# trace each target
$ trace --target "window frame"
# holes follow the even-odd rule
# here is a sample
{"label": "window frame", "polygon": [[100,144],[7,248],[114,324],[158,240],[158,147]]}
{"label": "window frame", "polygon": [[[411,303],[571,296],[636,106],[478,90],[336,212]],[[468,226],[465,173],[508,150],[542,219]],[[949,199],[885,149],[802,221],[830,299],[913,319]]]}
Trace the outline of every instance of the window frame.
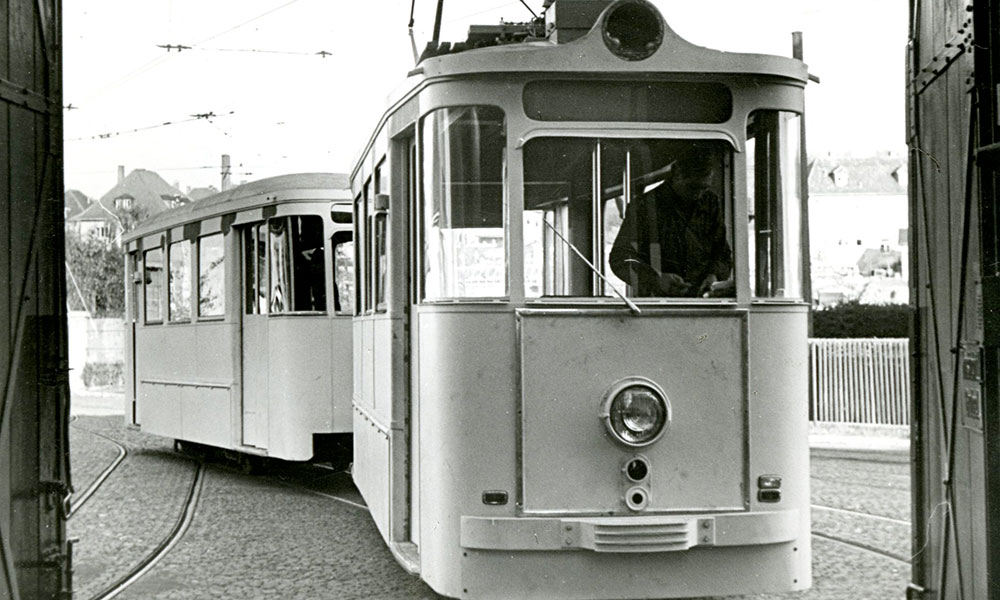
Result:
{"label": "window frame", "polygon": [[[806,211],[807,197],[803,190],[806,174],[803,170],[801,128],[803,114],[798,111],[782,109],[756,109],[748,113],[745,128],[747,161],[753,153],[753,190],[749,187],[751,173],[747,167],[747,207],[749,220],[747,248],[749,269],[747,276],[751,301],[755,303],[808,303],[808,229],[803,222]],[[795,294],[787,295],[789,273],[797,277]],[[775,238],[781,243],[777,253],[761,251],[762,244],[773,248]],[[777,125],[769,130],[767,122],[752,122],[756,114],[771,120]],[[795,156],[785,158],[786,143],[794,141]],[[760,208],[766,209],[764,214],[769,226],[761,229]],[[792,188],[783,179],[789,172],[795,176]],[[786,265],[788,257],[794,257],[796,264],[791,267]],[[798,123],[798,127],[788,127],[789,120]],[[751,138],[751,126],[758,129]],[[785,191],[793,192],[786,199]],[[777,152],[767,150],[776,146]],[[783,295],[774,295],[781,290]]]}
{"label": "window frame", "polygon": [[391,198],[388,206],[384,208],[380,207],[377,200],[380,195],[389,196],[389,164],[386,156],[382,156],[375,167],[373,176],[368,183],[373,183],[374,187],[373,195],[370,200],[371,204],[371,220],[370,226],[371,242],[371,249],[372,313],[384,313],[388,310],[389,267],[389,226],[388,217],[391,204]]}
{"label": "window frame", "polygon": [[[630,301],[643,304],[668,304],[675,306],[690,304],[721,306],[739,303],[739,280],[742,269],[741,254],[747,250],[741,246],[740,237],[736,230],[738,201],[735,184],[738,178],[737,157],[741,154],[739,145],[729,134],[716,130],[660,129],[639,132],[624,130],[612,132],[588,128],[560,130],[544,129],[524,137],[521,144],[522,163],[525,159],[524,150],[531,142],[541,140],[583,140],[589,142],[591,161],[592,186],[604,185],[604,153],[609,143],[616,143],[649,141],[681,143],[718,144],[722,152],[718,188],[712,188],[718,195],[732,261],[730,278],[734,285],[732,295],[708,298],[672,296],[637,296],[628,294],[628,283],[621,281],[611,269],[609,261],[610,250],[604,247],[609,234],[605,229],[605,218],[608,211],[607,201],[594,203],[595,190],[591,192],[590,243],[588,247],[577,246],[604,277],[610,279]],[[546,272],[555,273],[560,265],[546,263],[543,258],[539,295],[531,295],[528,290],[527,229],[524,219],[530,211],[524,206],[525,170],[522,165],[522,224],[521,231],[522,285],[525,304],[539,304],[622,303],[610,284],[588,268],[591,278],[590,295],[546,295]],[[579,262],[580,258],[562,241],[543,225],[542,246],[550,239],[564,257],[561,266],[564,271],[567,262]],[[622,185],[633,186],[631,168]],[[570,220],[569,214],[561,214],[557,220]],[[545,210],[543,218],[551,212]]]}
{"label": "window frame", "polygon": [[[414,198],[417,210],[413,211],[415,225],[413,266],[416,270],[413,303],[418,304],[491,304],[510,303],[513,283],[511,279],[512,264],[510,215],[511,209],[508,187],[510,183],[509,164],[512,155],[510,128],[511,118],[502,105],[485,103],[467,103],[434,107],[421,115],[415,127],[414,146],[416,175],[413,179],[416,187]],[[427,257],[426,230],[427,187],[430,179],[426,171],[428,161],[425,130],[429,118],[441,111],[456,111],[468,108],[488,108],[497,110],[502,116],[503,142],[500,159],[501,229],[503,237],[503,294],[493,296],[449,296],[428,298],[427,292],[426,261]]]}
{"label": "window frame", "polygon": [[[356,314],[354,303],[356,299],[355,287],[357,278],[356,273],[357,269],[356,264],[352,262],[350,277],[352,288],[350,292],[350,308],[343,308],[344,300],[344,295],[340,293],[338,272],[337,255],[337,248],[346,244],[351,244],[350,257],[353,262],[356,258],[354,234],[353,229],[336,229],[330,237],[329,242],[331,251],[330,270],[333,298],[332,310],[328,309],[331,315],[342,317],[349,317]],[[341,307],[337,308],[339,298]],[[347,239],[337,239],[338,237]]]}
{"label": "window frame", "polygon": [[[189,323],[193,321],[192,314],[192,306],[194,291],[192,277],[192,257],[193,253],[191,241],[187,239],[181,239],[176,241],[171,241],[167,244],[166,261],[167,286],[166,321],[171,324]],[[186,315],[174,318],[173,311],[174,292],[173,288],[174,280],[174,248],[185,251],[185,257],[186,263],[179,272],[181,276],[180,284],[182,293],[185,281],[187,285],[186,302],[179,303],[178,306],[187,306]]]}
{"label": "window frame", "polygon": [[[161,325],[165,322],[164,317],[164,276],[166,264],[164,259],[165,253],[162,240],[156,246],[142,249],[142,260],[143,316],[142,321],[144,325]],[[153,252],[160,252],[159,263],[158,288],[156,294],[150,294],[151,280],[148,276],[149,272],[149,262],[148,255]],[[157,301],[157,318],[151,319],[149,315],[150,301],[154,297]]]}
{"label": "window frame", "polygon": [[[195,302],[195,316],[198,321],[224,320],[227,315],[227,310],[226,251],[226,235],[220,231],[199,236],[194,240],[195,252],[195,280],[198,284]],[[203,240],[218,236],[222,261],[216,268],[221,267],[221,302],[220,313],[202,314],[202,272]]]}

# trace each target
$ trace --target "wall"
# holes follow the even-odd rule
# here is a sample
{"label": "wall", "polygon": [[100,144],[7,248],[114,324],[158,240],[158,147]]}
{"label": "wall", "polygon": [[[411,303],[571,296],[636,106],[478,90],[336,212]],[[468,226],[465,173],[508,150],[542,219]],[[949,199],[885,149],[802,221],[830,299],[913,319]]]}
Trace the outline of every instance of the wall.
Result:
{"label": "wall", "polygon": [[70,384],[71,392],[80,392],[86,389],[83,379],[83,373],[87,363],[119,363],[124,361],[124,319],[106,318],[93,319],[84,311],[70,311],[69,316],[69,350]]}

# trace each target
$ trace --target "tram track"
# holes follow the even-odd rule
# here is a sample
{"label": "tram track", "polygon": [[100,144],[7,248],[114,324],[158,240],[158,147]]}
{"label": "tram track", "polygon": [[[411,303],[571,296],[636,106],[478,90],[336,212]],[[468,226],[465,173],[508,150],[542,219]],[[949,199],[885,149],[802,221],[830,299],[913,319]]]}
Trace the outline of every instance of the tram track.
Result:
{"label": "tram track", "polygon": [[872,554],[891,559],[907,565],[911,564],[910,560],[895,553],[867,544],[814,530],[810,533],[815,537],[828,540],[843,545]]}
{"label": "tram track", "polygon": [[115,446],[118,452],[117,457],[100,473],[95,478],[81,494],[77,497],[72,498],[66,516],[67,519],[72,518],[76,513],[87,501],[104,483],[111,474],[120,466],[127,456],[128,452],[124,445],[110,437],[100,433],[75,425],[75,417],[71,423],[71,425],[78,430],[101,438],[109,442]]}
{"label": "tram track", "polygon": [[[111,583],[95,594],[90,596],[88,600],[109,600],[119,595],[148,572],[174,548],[189,528],[193,521],[199,498],[200,499],[205,477],[205,463],[196,458],[177,452],[176,454],[189,460],[196,465],[194,473],[185,495],[180,512],[170,531],[151,551],[141,558],[130,568]],[[75,417],[70,423],[75,429],[106,441],[113,445],[117,451],[117,456],[95,477],[84,491],[72,499],[67,510],[67,519],[73,517],[88,500],[106,483],[113,472],[123,463],[130,453],[125,444],[107,435],[78,425]]]}
{"label": "tram track", "polygon": [[[829,541],[858,550],[909,565],[912,561],[907,557],[883,548],[876,544],[862,541],[834,533],[818,528],[814,525],[810,533],[815,537]],[[818,504],[811,504],[812,509],[826,512],[835,515],[855,519],[859,518],[873,520],[884,525],[909,527],[911,523],[905,520],[853,510]]]}
{"label": "tram track", "polygon": [[812,509],[818,509],[841,514],[870,518],[884,522],[902,525],[910,526],[911,522],[907,520],[897,519],[871,513],[864,512],[817,504],[811,504]]}
{"label": "tram track", "polygon": [[149,571],[173,549],[190,527],[193,520],[204,483],[205,475],[205,466],[203,462],[198,462],[196,471],[182,507],[181,513],[174,526],[166,537],[148,554],[126,573],[111,584],[90,598],[90,600],[109,600],[119,595]]}

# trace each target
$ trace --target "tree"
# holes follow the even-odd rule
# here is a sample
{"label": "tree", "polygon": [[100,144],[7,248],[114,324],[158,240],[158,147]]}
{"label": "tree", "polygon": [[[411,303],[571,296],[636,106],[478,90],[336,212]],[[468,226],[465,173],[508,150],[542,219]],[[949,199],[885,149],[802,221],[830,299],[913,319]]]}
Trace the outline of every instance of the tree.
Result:
{"label": "tree", "polygon": [[120,247],[91,235],[82,236],[75,232],[69,231],[66,236],[67,288],[69,305],[71,310],[87,310],[93,317],[124,317],[124,257]]}

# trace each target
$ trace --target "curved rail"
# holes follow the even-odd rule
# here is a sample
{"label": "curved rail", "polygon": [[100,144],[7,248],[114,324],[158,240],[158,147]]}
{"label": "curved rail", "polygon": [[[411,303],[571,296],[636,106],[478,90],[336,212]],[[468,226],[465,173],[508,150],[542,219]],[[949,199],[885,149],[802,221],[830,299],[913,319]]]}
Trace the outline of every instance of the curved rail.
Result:
{"label": "curved rail", "polygon": [[910,560],[896,554],[876,547],[837,536],[819,532],[812,530],[812,536],[828,540],[873,554],[894,560],[907,565],[911,564]]}
{"label": "curved rail", "polygon": [[105,481],[116,468],[123,462],[127,455],[127,451],[125,447],[114,439],[100,433],[76,425],[72,425],[77,429],[102,438],[110,442],[116,446],[118,450],[118,455],[91,483],[80,495],[79,498],[75,498],[71,501],[69,509],[67,512],[67,519],[71,518],[96,491]]}
{"label": "curved rail", "polygon": [[155,549],[127,573],[104,590],[92,597],[91,600],[109,600],[117,596],[151,569],[165,556],[169,553],[188,529],[193,519],[204,481],[204,474],[205,468],[203,463],[199,463],[180,516],[170,533]]}
{"label": "curved rail", "polygon": [[[885,550],[876,546],[836,535],[812,529],[811,534],[816,537],[837,543],[909,565],[911,562],[910,558],[905,557],[890,551]],[[909,521],[868,513],[818,504],[811,504],[812,508],[844,515],[866,518],[896,525],[903,525],[908,527],[912,524]]]}
{"label": "curved rail", "polygon": [[824,505],[813,504],[810,506],[814,509],[818,509],[833,512],[875,519],[885,522],[902,525],[911,526],[911,521],[898,519],[874,514],[833,507]]}

